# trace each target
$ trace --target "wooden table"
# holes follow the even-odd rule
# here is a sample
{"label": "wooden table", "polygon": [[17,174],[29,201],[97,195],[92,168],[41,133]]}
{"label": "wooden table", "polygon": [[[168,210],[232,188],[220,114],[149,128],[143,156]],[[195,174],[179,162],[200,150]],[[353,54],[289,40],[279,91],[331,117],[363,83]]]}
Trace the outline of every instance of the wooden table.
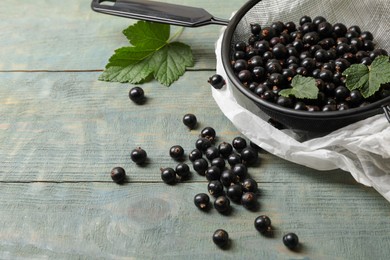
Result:
{"label": "wooden table", "polygon": [[[240,134],[224,116],[213,100],[207,80],[215,71],[214,43],[218,37],[220,26],[212,26],[185,30],[180,39],[192,47],[196,64],[168,89],[154,80],[143,84],[147,99],[145,105],[136,105],[128,99],[129,84],[109,83],[96,80],[115,48],[128,45],[121,31],[135,21],[91,12],[89,1],[26,0],[22,1],[2,0],[0,7],[0,145],[0,259],[248,259],[390,259],[390,204],[374,190],[357,183],[347,172],[338,171],[321,172],[288,162],[265,152],[260,153],[261,165],[249,168],[250,173],[258,182],[261,192],[259,210],[253,213],[236,204],[230,217],[221,215],[214,210],[204,213],[194,207],[193,198],[196,193],[207,192],[207,180],[193,172],[189,180],[170,186],[162,183],[159,172],[160,167],[173,167],[177,164],[169,157],[168,150],[172,145],[179,144],[188,152],[192,149],[201,129],[207,125],[217,129],[218,141],[230,141]],[[171,0],[192,6],[204,7],[217,17],[228,18],[232,12],[240,7],[245,1]],[[253,227],[254,218],[265,213],[273,220],[274,237],[261,236]],[[211,234],[218,228],[224,228],[229,232],[232,244],[228,250],[221,250],[212,243]],[[139,145],[148,152],[149,162],[145,167],[140,167],[131,162],[129,155],[131,150]],[[290,231],[298,234],[302,247],[296,252],[288,250],[282,243],[282,235]],[[109,173],[114,166],[123,166],[129,175],[128,183],[120,186],[112,182]],[[194,113],[200,122],[198,128],[190,131],[180,122],[184,113]]]}

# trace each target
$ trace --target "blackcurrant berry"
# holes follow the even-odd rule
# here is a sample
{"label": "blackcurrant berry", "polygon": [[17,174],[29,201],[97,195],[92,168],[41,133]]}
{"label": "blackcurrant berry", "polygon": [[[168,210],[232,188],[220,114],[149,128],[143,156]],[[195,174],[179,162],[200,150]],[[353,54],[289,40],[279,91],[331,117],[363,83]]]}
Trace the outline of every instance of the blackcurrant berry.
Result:
{"label": "blackcurrant berry", "polygon": [[219,150],[218,148],[214,146],[210,146],[205,152],[205,155],[208,160],[211,161],[214,159],[219,157],[220,155]]}
{"label": "blackcurrant berry", "polygon": [[224,188],[222,184],[219,180],[211,180],[208,184],[208,190],[209,194],[215,197],[217,197],[223,194]]}
{"label": "blackcurrant berry", "polygon": [[196,159],[193,163],[193,169],[199,174],[203,176],[205,175],[205,172],[208,168],[208,163],[206,159],[202,158],[198,159]]}
{"label": "blackcurrant berry", "polygon": [[197,149],[193,149],[189,154],[188,156],[190,161],[193,162],[198,159],[202,158],[203,155],[201,151]]}
{"label": "blackcurrant berry", "polygon": [[188,114],[184,115],[182,120],[184,125],[186,125],[188,128],[193,129],[196,127],[197,123],[197,119],[195,115],[193,114]]}
{"label": "blackcurrant berry", "polygon": [[169,184],[174,184],[176,181],[176,173],[174,169],[169,167],[165,168],[162,168],[161,171],[161,179],[162,179],[164,183]]}
{"label": "blackcurrant berry", "polygon": [[147,158],[147,154],[145,150],[140,147],[133,149],[130,156],[132,161],[136,163],[137,164],[141,164],[145,163]]}
{"label": "blackcurrant berry", "polygon": [[261,232],[259,233],[264,233],[270,230],[271,228],[271,221],[269,217],[265,215],[261,215],[256,218],[254,222],[254,225],[257,231]]}
{"label": "blackcurrant berry", "polygon": [[255,34],[259,34],[261,32],[261,28],[262,29],[260,24],[256,23],[251,23],[250,25],[251,33],[257,35]]}
{"label": "blackcurrant berry", "polygon": [[143,103],[145,100],[144,90],[140,87],[132,87],[129,92],[129,96],[130,100],[131,100],[136,103],[139,104]]}
{"label": "blackcurrant berry", "polygon": [[220,196],[216,198],[214,202],[214,208],[220,213],[225,214],[230,212],[231,208],[230,204],[230,200],[225,196]]}
{"label": "blackcurrant berry", "polygon": [[214,158],[211,162],[210,164],[213,166],[214,166],[218,167],[222,172],[224,169],[226,164],[224,159],[221,157],[216,157],[218,158]]}
{"label": "blackcurrant berry", "polygon": [[212,76],[208,79],[208,83],[213,87],[216,89],[221,89],[226,83],[224,79],[221,75],[217,74],[216,74]]}
{"label": "blackcurrant berry", "polygon": [[248,173],[248,171],[247,166],[242,163],[236,163],[231,169],[233,173],[236,177],[237,175],[238,180],[244,180],[246,177]]}
{"label": "blackcurrant berry", "polygon": [[288,54],[288,51],[284,44],[279,43],[275,45],[272,50],[273,53],[275,58],[280,59],[282,59],[287,58]]}
{"label": "blackcurrant berry", "polygon": [[203,129],[202,130],[200,134],[201,137],[209,139],[211,141],[213,141],[214,140],[216,136],[216,132],[214,128],[210,127],[206,127]]}
{"label": "blackcurrant berry", "polygon": [[209,181],[216,180],[220,180],[221,175],[221,171],[218,167],[214,166],[210,166],[205,172],[206,179]]}
{"label": "blackcurrant berry", "polygon": [[210,202],[210,197],[205,193],[199,193],[194,196],[194,203],[196,206],[197,207],[202,210],[207,210],[209,208]]}
{"label": "blackcurrant berry", "polygon": [[308,22],[312,22],[312,20],[310,16],[305,15],[301,17],[299,21],[299,24],[302,25]]}
{"label": "blackcurrant berry", "polygon": [[195,142],[195,147],[203,153],[206,152],[207,148],[211,147],[212,145],[211,141],[209,139],[201,137],[202,138],[197,139],[196,144]]}
{"label": "blackcurrant berry", "polygon": [[227,187],[226,194],[233,202],[239,203],[241,200],[242,195],[243,193],[243,189],[241,185],[239,184],[234,184]]}
{"label": "blackcurrant berry", "polygon": [[228,246],[229,242],[229,237],[228,233],[225,230],[221,229],[217,229],[213,234],[212,238],[214,243],[219,247],[224,248]]}
{"label": "blackcurrant berry", "polygon": [[234,149],[238,152],[242,152],[240,151],[245,148],[246,146],[247,148],[247,143],[245,139],[239,136],[235,137],[232,141],[232,145]]}
{"label": "blackcurrant berry", "polygon": [[177,165],[175,169],[176,173],[180,178],[181,179],[185,179],[189,177],[190,173],[190,166],[189,168],[188,164],[184,163],[181,163],[177,164]]}
{"label": "blackcurrant berry", "polygon": [[256,194],[252,192],[244,192],[241,198],[241,204],[246,208],[250,210],[254,210],[256,209],[258,204],[256,196]]}
{"label": "blackcurrant berry", "polygon": [[283,244],[290,249],[295,249],[297,248],[299,244],[299,240],[298,236],[294,233],[289,233],[283,236]]}
{"label": "blackcurrant berry", "polygon": [[176,160],[178,160],[182,159],[182,158],[184,154],[184,150],[182,146],[178,145],[175,145],[170,148],[169,153],[170,157],[171,157]]}
{"label": "blackcurrant berry", "polygon": [[240,155],[235,153],[233,153],[229,155],[227,159],[229,165],[232,166],[236,165],[237,164],[242,163],[242,161]]}
{"label": "blackcurrant berry", "polygon": [[326,19],[322,16],[316,16],[315,19],[314,17],[312,22],[316,25],[318,25],[323,22],[326,22]]}
{"label": "blackcurrant berry", "polygon": [[257,182],[253,179],[251,178],[247,178],[242,181],[242,185],[244,192],[251,192],[256,193],[258,190],[258,186]]}
{"label": "blackcurrant berry", "polygon": [[227,158],[233,151],[233,146],[229,143],[225,142],[221,142],[223,143],[220,143],[218,147],[220,154],[221,155],[225,158]]}
{"label": "blackcurrant berry", "polygon": [[347,27],[342,23],[335,23],[333,26],[333,30],[337,37],[342,37],[346,34],[347,30]]}
{"label": "blackcurrant berry", "polygon": [[116,167],[111,170],[111,177],[114,182],[120,184],[124,182],[126,178],[126,174],[125,170],[121,167]]}
{"label": "blackcurrant berry", "polygon": [[243,163],[243,164],[248,165],[252,165],[258,161],[259,155],[257,151],[251,147],[248,146],[241,150],[241,159]]}
{"label": "blackcurrant berry", "polygon": [[230,186],[230,185],[238,182],[238,178],[236,174],[235,175],[231,169],[224,169],[226,170],[222,171],[220,179],[221,183],[226,187]]}

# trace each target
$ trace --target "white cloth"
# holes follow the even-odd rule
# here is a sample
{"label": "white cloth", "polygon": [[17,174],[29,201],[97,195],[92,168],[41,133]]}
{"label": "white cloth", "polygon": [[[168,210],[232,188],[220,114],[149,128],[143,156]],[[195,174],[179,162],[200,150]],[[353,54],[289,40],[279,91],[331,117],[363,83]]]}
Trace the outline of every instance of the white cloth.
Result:
{"label": "white cloth", "polygon": [[326,170],[341,169],[349,173],[360,183],[374,188],[390,202],[390,125],[383,114],[374,116],[343,128],[321,137],[308,138],[290,130],[279,130],[270,125],[267,121],[267,117],[251,100],[243,98],[243,95],[236,90],[229,81],[222,64],[221,55],[221,45],[224,28],[216,44],[217,68],[217,73],[224,77],[227,83],[222,89],[218,90],[211,88],[213,97],[221,110],[225,115],[237,128],[243,134],[250,140],[272,154],[295,163],[319,170]]}

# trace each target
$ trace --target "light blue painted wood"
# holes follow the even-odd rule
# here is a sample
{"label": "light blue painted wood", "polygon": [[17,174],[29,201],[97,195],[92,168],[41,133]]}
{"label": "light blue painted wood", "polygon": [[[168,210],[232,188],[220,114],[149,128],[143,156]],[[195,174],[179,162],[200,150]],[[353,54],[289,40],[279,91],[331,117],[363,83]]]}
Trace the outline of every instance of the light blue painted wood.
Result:
{"label": "light blue painted wood", "polygon": [[[372,189],[356,183],[349,173],[338,171],[320,172],[288,162],[267,153],[260,153],[261,163],[248,171],[258,181],[260,189],[258,212],[250,212],[235,204],[231,216],[222,216],[212,209],[208,214],[198,211],[191,201],[196,193],[207,192],[207,180],[195,173],[185,182],[172,186],[162,184],[158,168],[177,165],[167,154],[171,145],[180,144],[189,152],[203,127],[212,126],[217,130],[218,142],[229,141],[239,134],[235,128],[223,115],[213,100],[207,81],[215,66],[213,45],[220,27],[215,26],[186,30],[181,39],[192,44],[197,61],[196,66],[168,89],[153,81],[143,85],[147,98],[146,104],[139,106],[131,102],[127,96],[131,85],[97,81],[100,72],[88,71],[102,68],[114,49],[126,43],[119,33],[128,24],[126,20],[93,13],[89,8],[89,1],[25,1],[21,3],[7,0],[0,3],[0,25],[3,36],[0,41],[0,153],[0,259],[11,259],[207,259],[389,259],[390,204]],[[234,1],[214,2],[185,0],[180,3],[203,7],[221,18],[238,8],[245,1]],[[260,214],[268,214],[273,221],[274,237],[264,237],[254,230],[253,219]],[[211,233],[218,228],[226,228],[231,236],[232,245],[229,250],[219,250],[211,241]],[[297,232],[302,242],[302,248],[298,253],[287,250],[281,241],[283,234],[290,231]],[[130,150],[141,145],[148,153],[150,160],[146,166],[140,167],[129,161]],[[120,186],[112,182],[109,175],[111,167],[122,165],[128,172],[128,183]],[[196,114],[199,120],[199,128],[189,131],[181,122],[182,115],[188,112]]]}

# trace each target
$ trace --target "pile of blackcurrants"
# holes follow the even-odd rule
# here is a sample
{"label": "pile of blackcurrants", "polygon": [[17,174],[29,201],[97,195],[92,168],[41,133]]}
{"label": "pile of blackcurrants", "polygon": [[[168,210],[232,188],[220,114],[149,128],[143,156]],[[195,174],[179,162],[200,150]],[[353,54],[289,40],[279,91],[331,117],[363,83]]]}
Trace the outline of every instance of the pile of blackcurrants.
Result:
{"label": "pile of blackcurrants", "polygon": [[[196,207],[202,211],[209,211],[212,207],[219,213],[225,215],[229,215],[233,207],[233,203],[237,205],[241,205],[247,209],[253,211],[258,211],[258,185],[256,181],[248,175],[248,166],[254,166],[260,163],[259,152],[262,148],[240,136],[234,137],[231,143],[223,141],[216,145],[217,136],[214,127],[205,127],[200,133],[199,137],[195,142],[195,146],[193,150],[189,152],[188,158],[192,163],[193,170],[198,174],[205,177],[208,181],[207,189],[208,193],[199,193],[194,196],[194,203]],[[163,182],[167,184],[171,185],[189,178],[191,173],[190,166],[185,162],[185,153],[184,148],[180,145],[173,145],[169,150],[170,157],[177,162],[176,168],[164,167],[160,168],[160,175]],[[262,234],[266,235],[272,232],[271,219],[265,215],[260,215],[254,221],[254,226],[256,230]],[[225,249],[229,247],[230,241],[229,235],[227,231],[223,229],[217,229],[212,236],[213,242],[218,246]],[[142,166],[147,162],[148,158],[146,151],[139,146],[131,151],[130,156],[131,160],[138,165]],[[298,248],[299,244],[298,236],[294,233],[288,233],[283,236],[283,244],[290,249],[295,250]],[[126,171],[121,167],[116,167],[111,170],[111,177],[114,182],[121,184],[126,183]],[[182,121],[188,128],[193,129],[197,126],[197,117],[193,114],[185,114]],[[211,201],[210,196],[214,198],[213,204]]]}
{"label": "pile of blackcurrants", "polygon": [[[249,89],[262,99],[292,109],[314,111],[331,111],[344,110],[365,105],[390,96],[390,84],[383,84],[380,90],[370,97],[364,98],[358,89],[350,91],[345,85],[345,78],[342,73],[353,64],[360,63],[369,66],[378,55],[389,55],[385,49],[375,48],[373,33],[366,31],[362,31],[360,27],[355,25],[348,27],[342,23],[331,24],[322,16],[314,17],[304,16],[299,19],[299,24],[292,22],[273,22],[270,26],[264,27],[257,23],[252,23],[250,28],[251,34],[247,42],[241,41],[234,43],[234,50],[232,56],[232,68],[239,80]],[[279,91],[291,87],[291,82],[295,75],[299,75],[314,78],[319,91],[318,99],[299,99],[292,96],[287,97],[279,95]]]}

